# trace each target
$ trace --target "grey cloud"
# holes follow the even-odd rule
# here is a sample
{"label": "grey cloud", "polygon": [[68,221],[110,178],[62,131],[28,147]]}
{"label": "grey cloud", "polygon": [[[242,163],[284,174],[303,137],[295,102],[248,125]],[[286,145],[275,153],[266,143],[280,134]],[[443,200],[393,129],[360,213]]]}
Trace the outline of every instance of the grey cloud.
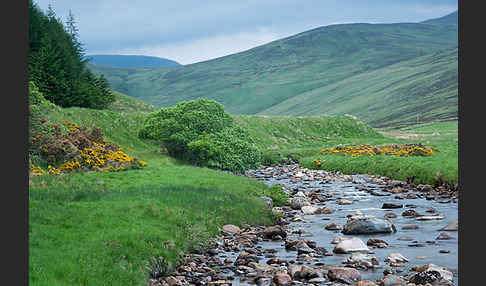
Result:
{"label": "grey cloud", "polygon": [[398,1],[382,0],[356,0],[352,1],[336,0],[256,0],[236,1],[220,0],[198,1],[194,0],[174,1],[147,0],[143,1],[97,0],[71,1],[34,0],[43,10],[51,3],[58,16],[65,18],[71,8],[78,25],[81,40],[87,51],[109,51],[125,49],[138,49],[149,46],[174,45],[182,42],[199,41],[225,35],[235,35],[241,33],[257,33],[260,28],[268,29],[274,34],[289,35],[332,23],[369,22],[389,23],[394,22],[415,22],[442,16],[457,9],[457,1],[443,0],[402,0]]}

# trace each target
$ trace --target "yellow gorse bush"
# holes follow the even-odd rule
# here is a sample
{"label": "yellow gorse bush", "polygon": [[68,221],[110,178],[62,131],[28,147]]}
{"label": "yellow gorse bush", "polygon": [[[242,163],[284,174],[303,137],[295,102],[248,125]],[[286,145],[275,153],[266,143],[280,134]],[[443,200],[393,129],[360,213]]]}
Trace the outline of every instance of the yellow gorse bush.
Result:
{"label": "yellow gorse bush", "polygon": [[[76,156],[72,159],[62,163],[57,169],[49,164],[47,172],[40,167],[32,164],[30,167],[32,176],[39,176],[47,174],[54,175],[76,171],[86,171],[90,170],[99,171],[119,171],[134,168],[140,168],[146,166],[147,163],[136,158],[132,157],[121,151],[121,147],[102,139],[103,140],[91,141],[88,147],[78,148]],[[61,141],[71,143],[70,140],[75,140],[69,135],[78,130],[80,130],[80,127],[72,123],[67,122],[66,124],[69,130],[66,137]]]}
{"label": "yellow gorse bush", "polygon": [[411,143],[405,144],[394,144],[382,146],[374,146],[367,144],[357,145],[343,146],[339,146],[332,148],[324,148],[318,153],[323,154],[333,154],[350,155],[354,157],[363,156],[363,155],[370,156],[380,155],[397,156],[430,156],[439,151],[438,149],[432,147],[428,147],[421,144]]}

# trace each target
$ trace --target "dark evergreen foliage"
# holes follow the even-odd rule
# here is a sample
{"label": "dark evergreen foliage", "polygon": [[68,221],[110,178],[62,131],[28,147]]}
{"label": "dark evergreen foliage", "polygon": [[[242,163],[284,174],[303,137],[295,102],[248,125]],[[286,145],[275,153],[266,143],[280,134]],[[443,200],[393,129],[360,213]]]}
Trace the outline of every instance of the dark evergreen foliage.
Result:
{"label": "dark evergreen foliage", "polygon": [[46,99],[62,107],[76,106],[99,109],[105,108],[114,98],[110,91],[110,85],[104,76],[96,77],[86,66],[86,60],[84,60],[84,50],[79,40],[78,30],[71,10],[65,26],[50,6],[45,15],[33,1],[29,0],[29,80],[34,82],[41,92],[45,95]]}

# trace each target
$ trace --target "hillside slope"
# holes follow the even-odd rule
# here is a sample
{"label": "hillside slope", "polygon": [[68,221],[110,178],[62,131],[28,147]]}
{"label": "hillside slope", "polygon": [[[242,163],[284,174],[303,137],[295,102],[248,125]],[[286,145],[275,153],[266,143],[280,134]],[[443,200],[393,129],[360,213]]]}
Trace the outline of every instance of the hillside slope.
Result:
{"label": "hillside slope", "polygon": [[[313,91],[323,90],[333,84],[347,80],[361,74],[376,72],[386,67],[443,50],[457,47],[457,27],[453,15],[421,23],[367,24],[362,23],[334,25],[314,29],[239,53],[212,60],[179,67],[159,69],[142,69],[126,74],[123,82],[111,82],[114,89],[149,102],[159,107],[170,106],[180,101],[204,97],[220,101],[231,114],[270,114],[291,115],[285,107],[278,105],[292,103],[306,106],[307,102],[298,100]],[[315,109],[311,114],[327,114],[329,110]],[[324,98],[330,94],[319,93],[321,107]],[[370,123],[375,120],[366,115],[361,118]],[[411,96],[417,98],[424,97],[424,93],[419,92]],[[382,78],[376,78],[370,85],[379,83]],[[454,76],[450,76],[446,80],[455,81]],[[409,88],[422,88],[412,84]],[[309,110],[300,110],[302,115]],[[417,72],[409,69],[412,75]],[[454,84],[447,82],[447,87]],[[362,91],[360,95],[368,96]],[[377,103],[382,99],[376,97]],[[107,74],[111,71],[100,71]]]}
{"label": "hillside slope", "polygon": [[351,114],[370,124],[375,127],[395,126],[420,122],[426,122],[457,119],[458,91],[458,48],[453,48],[405,61],[369,72],[359,74],[331,84],[300,94],[261,112],[262,113],[272,115],[285,114],[297,116],[308,116],[322,114]]}

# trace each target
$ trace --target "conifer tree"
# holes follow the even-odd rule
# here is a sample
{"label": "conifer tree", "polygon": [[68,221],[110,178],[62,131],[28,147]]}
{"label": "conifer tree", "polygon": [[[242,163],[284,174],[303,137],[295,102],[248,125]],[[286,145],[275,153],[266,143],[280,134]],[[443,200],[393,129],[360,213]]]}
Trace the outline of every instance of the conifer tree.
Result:
{"label": "conifer tree", "polygon": [[62,107],[76,106],[102,109],[115,99],[111,92],[109,83],[103,78],[97,78],[86,66],[87,61],[83,59],[84,55],[84,50],[79,39],[79,32],[72,11],[70,11],[65,26],[57,16],[50,4],[45,15],[33,1],[29,0],[29,8],[30,12],[29,19],[29,77],[45,95],[46,99]]}

